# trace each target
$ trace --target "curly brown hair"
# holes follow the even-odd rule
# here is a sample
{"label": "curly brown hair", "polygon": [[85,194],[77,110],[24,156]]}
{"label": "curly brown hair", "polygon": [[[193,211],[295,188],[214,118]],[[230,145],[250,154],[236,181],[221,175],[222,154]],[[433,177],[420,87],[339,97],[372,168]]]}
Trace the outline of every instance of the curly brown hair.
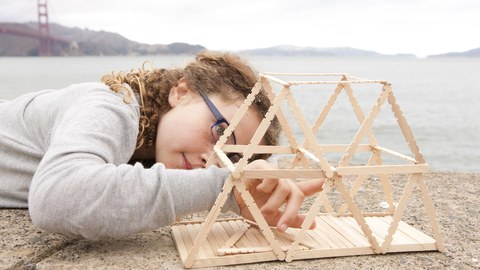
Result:
{"label": "curly brown hair", "polygon": [[[137,140],[137,149],[143,145],[150,147],[155,144],[158,123],[162,115],[171,109],[167,98],[172,87],[176,86],[181,78],[185,78],[189,88],[197,90],[201,88],[206,94],[219,94],[223,100],[238,100],[243,101],[251,91],[252,88],[257,81],[256,73],[246,62],[236,55],[229,53],[223,53],[208,51],[199,52],[195,59],[183,68],[165,69],[146,69],[144,64],[140,70],[125,73],[121,72],[104,75],[101,81],[109,86],[112,91],[116,92],[125,93],[124,101],[128,103],[131,99],[130,92],[123,84],[128,84],[133,91],[140,96],[140,113],[139,134]],[[271,105],[271,103],[264,90],[259,92],[251,106],[262,118]],[[278,144],[280,129],[278,121],[275,117],[263,138],[265,145],[274,145]],[[255,155],[252,159],[266,158],[270,155]]]}

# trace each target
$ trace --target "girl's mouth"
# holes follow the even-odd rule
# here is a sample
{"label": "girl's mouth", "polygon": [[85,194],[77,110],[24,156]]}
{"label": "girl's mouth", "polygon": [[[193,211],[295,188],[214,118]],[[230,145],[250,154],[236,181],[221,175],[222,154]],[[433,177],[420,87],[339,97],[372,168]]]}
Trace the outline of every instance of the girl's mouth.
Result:
{"label": "girl's mouth", "polygon": [[183,158],[184,167],[186,170],[190,170],[192,169],[192,165],[190,163],[187,159],[185,155],[186,154],[182,154]]}

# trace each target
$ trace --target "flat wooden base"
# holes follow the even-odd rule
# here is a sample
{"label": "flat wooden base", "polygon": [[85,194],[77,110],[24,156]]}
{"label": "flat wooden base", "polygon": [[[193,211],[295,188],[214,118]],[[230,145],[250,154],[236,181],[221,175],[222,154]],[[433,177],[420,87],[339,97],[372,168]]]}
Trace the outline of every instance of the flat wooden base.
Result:
{"label": "flat wooden base", "polygon": [[[271,261],[278,259],[257,227],[248,225],[243,219],[219,220],[214,224],[212,230],[204,244],[200,248],[193,265],[194,268]],[[330,215],[321,215],[316,217],[316,229],[307,231],[306,239],[301,243],[300,248],[293,255],[293,259],[303,259],[374,254],[370,244],[357,223],[352,217],[338,217]],[[397,231],[393,236],[392,244],[386,253],[399,252],[424,251],[437,250],[435,239],[414,228],[401,220]],[[184,222],[172,226],[172,233],[183,264],[202,226],[201,222]],[[393,217],[369,217],[365,218],[377,241],[381,245],[391,223]],[[283,250],[287,251],[299,230],[295,229],[288,229],[286,234],[273,230]],[[235,233],[244,230],[246,231],[231,247],[224,246]]]}

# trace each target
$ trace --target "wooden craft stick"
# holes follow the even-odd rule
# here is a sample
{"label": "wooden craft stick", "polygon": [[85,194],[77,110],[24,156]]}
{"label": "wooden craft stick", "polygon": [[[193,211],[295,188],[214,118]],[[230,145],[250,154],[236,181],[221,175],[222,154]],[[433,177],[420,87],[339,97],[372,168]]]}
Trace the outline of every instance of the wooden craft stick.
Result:
{"label": "wooden craft stick", "polygon": [[268,177],[275,178],[302,178],[307,179],[326,178],[326,175],[322,169],[271,169],[267,170],[249,169],[245,169],[242,174],[244,178],[264,178]]}
{"label": "wooden craft stick", "polygon": [[312,131],[316,134],[323,123],[338,97],[344,87],[344,85],[340,84],[339,83],[330,96],[327,102],[315,121],[312,127]]}
{"label": "wooden craft stick", "polygon": [[337,224],[331,220],[331,216],[325,216],[322,220],[323,226],[327,227],[330,232],[330,234],[335,236],[335,239],[343,245],[348,248],[353,248],[357,245],[356,244],[352,236],[347,234],[346,231]]}
{"label": "wooden craft stick", "polygon": [[[279,146],[269,145],[258,145],[255,150],[255,153],[259,153],[280,154],[293,154],[294,152],[290,146],[283,146],[277,145]],[[247,147],[247,145],[226,145],[220,150],[231,153],[232,152],[239,153],[243,153]]]}
{"label": "wooden craft stick", "polygon": [[379,113],[381,107],[387,99],[390,88],[384,88],[384,89],[378,98],[375,104],[372,108],[369,114],[362,123],[359,129],[355,135],[349,148],[347,152],[337,166],[347,166],[349,163],[362,139],[367,131],[371,129],[371,125],[374,119]]}
{"label": "wooden craft stick", "polygon": [[413,158],[397,152],[380,146],[374,146],[375,149],[389,154],[396,157],[400,158],[413,163],[416,164],[418,163],[416,159]]}
{"label": "wooden craft stick", "polygon": [[[276,116],[280,124],[289,144],[290,145],[292,153],[294,152],[292,149],[296,149],[298,146],[296,139],[292,130],[282,109],[282,107],[279,107]],[[262,81],[262,85],[264,88],[271,102],[273,103],[275,99],[276,95],[275,95],[271,86],[267,79],[265,77],[261,77],[260,80]],[[304,159],[301,159],[302,163],[304,166],[308,166],[308,161]],[[293,161],[291,167],[293,168]]]}
{"label": "wooden craft stick", "polygon": [[[298,146],[296,140],[295,136],[293,135],[293,131],[288,122],[287,119],[284,114],[281,106],[280,106],[277,111],[277,112],[276,116],[287,138],[287,140],[290,146],[295,148]],[[272,104],[275,100],[276,96],[269,82],[266,78],[261,77],[260,79],[262,83],[262,85],[266,93]]]}
{"label": "wooden craft stick", "polygon": [[217,249],[218,251],[218,248],[222,247],[222,244],[229,240],[227,239],[225,239],[221,232],[222,228],[221,222],[215,222],[212,228],[210,237],[211,236],[213,235],[214,240],[215,238],[215,242],[212,246],[215,252],[215,255],[218,256]]}
{"label": "wooden craft stick", "polygon": [[261,75],[259,76],[265,75],[269,75],[273,76],[277,75],[284,76],[344,76],[348,74],[344,73],[290,73],[272,72],[264,72],[259,74]]}
{"label": "wooden craft stick", "polygon": [[[371,79],[367,79],[359,77],[357,76],[347,75],[345,76],[349,79],[347,80],[351,80],[354,79],[352,80],[365,81],[372,81]],[[388,82],[385,80],[373,80],[376,81],[380,81],[382,84]]]}
{"label": "wooden craft stick", "polygon": [[381,252],[381,248],[378,243],[376,239],[372,236],[372,231],[366,222],[364,218],[356,205],[346,190],[345,186],[344,186],[340,177],[336,176],[336,178],[334,182],[337,188],[341,194],[343,199],[347,204],[350,211],[362,230],[365,235],[371,244],[373,252],[377,253]]}
{"label": "wooden craft stick", "polygon": [[219,145],[215,145],[213,148],[214,152],[220,161],[223,165],[224,166],[228,168],[230,172],[233,172],[235,170],[235,166],[232,161],[228,158],[225,152],[221,150]]}
{"label": "wooden craft stick", "polygon": [[[235,245],[237,247],[249,247],[256,246],[251,241],[249,238],[245,237],[245,235],[244,233],[244,237],[240,237]],[[230,226],[234,233],[232,235],[236,233],[238,231],[242,229],[245,225],[244,221],[229,221],[228,224]]]}
{"label": "wooden craft stick", "polygon": [[199,251],[200,247],[205,241],[207,237],[210,232],[213,225],[228,197],[228,194],[232,191],[233,185],[233,181],[231,175],[226,181],[223,188],[222,192],[218,196],[204,223],[202,223],[202,227],[200,231],[194,241],[193,246],[189,251],[184,263],[185,267],[189,268],[192,267],[196,256]]}
{"label": "wooden craft stick", "polygon": [[436,246],[438,250],[442,252],[445,251],[445,248],[442,236],[441,235],[440,230],[435,213],[433,204],[429,194],[428,193],[427,188],[424,182],[424,178],[423,174],[418,174],[418,176],[417,180],[420,190],[422,194],[422,198],[426,211],[426,213],[433,231],[433,235],[436,241]]}
{"label": "wooden craft stick", "polygon": [[[275,227],[271,226],[270,227],[275,233],[276,234],[285,238],[289,240],[294,241],[295,240],[295,236],[289,233],[285,232],[277,231],[279,230]],[[300,242],[300,244],[306,247],[310,248],[314,248],[316,246],[304,241]],[[251,225],[257,227],[259,227],[258,224],[252,221],[245,219],[245,223],[246,222]]]}
{"label": "wooden craft stick", "polygon": [[280,248],[280,246],[272,231],[269,227],[265,219],[262,215],[258,207],[255,203],[251,195],[246,189],[245,184],[240,180],[235,180],[235,186],[237,190],[240,194],[243,200],[247,205],[250,212],[257,223],[261,231],[265,238],[269,243],[273,250],[273,251],[279,260],[283,260],[285,258],[285,254]]}
{"label": "wooden craft stick", "polygon": [[228,138],[233,132],[240,121],[244,116],[255,99],[256,96],[258,95],[262,88],[262,86],[261,82],[257,82],[252,89],[251,93],[248,95],[240,107],[236,112],[230,122],[229,126],[227,127],[217,143],[217,145],[221,148],[227,142]]}
{"label": "wooden craft stick", "polygon": [[[394,212],[390,212],[386,211],[388,212],[361,212],[361,215],[364,217],[380,217],[393,216]],[[353,214],[349,213],[344,213],[346,214],[341,214],[335,215],[338,217],[353,217]]]}
{"label": "wooden craft stick", "polygon": [[[391,106],[398,123],[407,141],[409,147],[412,152],[415,156],[416,161],[419,163],[425,163],[424,157],[421,153],[412,133],[410,127],[409,127],[403,114],[392,91],[389,91],[388,100]],[[388,85],[389,90],[391,85]]]}
{"label": "wooden craft stick", "polygon": [[175,225],[171,227],[172,229],[172,233],[174,237],[175,243],[176,241],[176,246],[179,254],[181,258],[185,258],[188,254],[188,251],[186,247],[185,242],[186,240],[182,237],[181,232],[179,228],[179,225]]}
{"label": "wooden craft stick", "polygon": [[324,182],[322,192],[318,193],[317,197],[307,213],[307,214],[302,224],[301,229],[298,233],[295,239],[287,253],[285,260],[288,262],[292,261],[294,256],[298,249],[300,244],[303,240],[305,236],[306,232],[312,225],[317,213],[318,213],[322,202],[325,202],[324,198],[329,191],[330,191],[332,179],[329,178]]}
{"label": "wooden craft stick", "polygon": [[[345,87],[345,91],[348,97],[349,101],[351,105],[360,124],[365,120],[365,116],[361,108],[357,99],[353,93],[353,91],[350,85],[351,84],[345,84],[344,87]],[[372,147],[377,145],[377,143],[376,139],[373,134],[371,127],[369,127],[367,131],[367,134],[370,144]]]}
{"label": "wooden craft stick", "polygon": [[269,80],[276,83],[281,85],[285,87],[285,86],[289,86],[289,83],[272,76],[268,75],[263,74],[265,75],[262,76]]}
{"label": "wooden craft stick", "polygon": [[[380,179],[387,203],[389,204],[389,211],[394,212],[396,208],[394,204],[392,192],[392,186],[389,180],[388,179],[387,174],[380,174]],[[378,165],[382,165],[383,163],[381,156],[381,152],[376,149],[373,150],[373,151]]]}
{"label": "wooden craft stick", "polygon": [[[216,253],[220,256],[228,255],[241,254],[258,253],[271,252],[273,251],[272,247],[268,246],[264,246],[260,247],[253,247],[233,248],[219,248]],[[280,246],[281,250],[285,252],[289,249],[289,246]],[[302,246],[301,250],[306,250],[307,248]]]}
{"label": "wooden craft stick", "polygon": [[382,247],[382,253],[386,253],[391,244],[392,238],[398,227],[400,220],[403,215],[406,208],[411,194],[418,177],[418,174],[411,174],[407,182],[400,200],[393,217],[393,220],[388,230],[388,234],[385,237]]}
{"label": "wooden craft stick", "polygon": [[[210,247],[210,245],[208,244],[206,245],[205,246],[203,242],[201,245],[203,247],[199,249],[198,253],[199,257],[210,257],[214,256],[214,253]],[[187,231],[189,234],[192,240],[194,241],[199,232],[197,230],[196,225],[199,225],[197,224],[187,224],[186,227]],[[205,237],[205,242],[208,243],[207,240],[208,234],[206,238]]]}
{"label": "wooden craft stick", "polygon": [[238,230],[223,244],[221,248],[229,248],[233,247],[242,236],[243,236],[250,226],[249,224],[244,224],[244,226],[241,226],[239,230]]}
{"label": "wooden craft stick", "polygon": [[[276,230],[276,234],[289,240],[293,242],[294,241],[296,240],[296,236],[286,232],[283,232]],[[307,239],[303,239],[303,240],[299,242],[299,245],[301,245],[307,248],[312,249],[316,247],[316,245],[312,244],[305,240]]]}
{"label": "wooden craft stick", "polygon": [[318,143],[316,142],[316,138],[312,131],[308,126],[307,122],[304,117],[296,103],[289,89],[286,89],[287,93],[286,98],[288,104],[293,113],[295,118],[299,125],[302,131],[305,136],[307,144],[311,147],[316,157],[320,159],[319,163],[323,171],[324,170],[327,177],[331,177],[333,174],[331,166],[328,162],[324,156],[323,151],[318,147]]}
{"label": "wooden craft stick", "polygon": [[380,80],[357,80],[343,81],[339,80],[341,81],[295,81],[283,82],[289,85],[299,85],[318,84],[343,84],[350,83],[357,84],[361,84],[366,83],[364,84],[373,83],[386,83],[386,81]]}
{"label": "wooden craft stick", "polygon": [[360,166],[342,166],[337,167],[336,172],[341,175],[360,175],[365,174],[369,175],[380,174],[400,174],[419,173],[423,173],[428,172],[429,168],[428,164],[417,164],[415,165],[382,165]]}
{"label": "wooden craft stick", "polygon": [[[349,193],[352,198],[354,198],[366,179],[368,175],[364,174],[362,175],[358,175],[356,180],[351,188]],[[340,214],[344,214],[348,206],[347,205],[344,201],[343,204],[338,208],[337,213]],[[374,163],[375,159],[375,156],[373,155],[372,154],[368,160],[366,165],[369,166]]]}
{"label": "wooden craft stick", "polygon": [[300,147],[299,146],[298,151],[302,153],[308,158],[316,162],[316,163],[320,163],[320,159],[315,156],[314,154],[307,150],[302,147]]}
{"label": "wooden craft stick", "polygon": [[282,102],[287,92],[287,88],[285,86],[277,96],[276,96],[272,106],[270,108],[261,122],[249,144],[243,154],[243,156],[237,164],[234,171],[232,172],[232,176],[237,179],[241,177],[241,171],[246,165],[251,156],[252,156],[255,149],[259,144],[269,126],[271,122]]}

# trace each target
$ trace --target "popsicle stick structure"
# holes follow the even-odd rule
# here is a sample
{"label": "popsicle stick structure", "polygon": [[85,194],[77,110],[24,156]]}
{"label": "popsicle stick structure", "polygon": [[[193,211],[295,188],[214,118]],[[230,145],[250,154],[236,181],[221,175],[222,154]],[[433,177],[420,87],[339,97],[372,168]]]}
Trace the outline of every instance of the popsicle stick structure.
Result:
{"label": "popsicle stick structure", "polygon": [[[230,170],[230,175],[210,212],[203,221],[183,221],[172,226],[172,232],[183,266],[187,268],[219,266],[277,260],[288,262],[301,259],[402,252],[444,250],[444,245],[431,201],[424,180],[424,174],[429,168],[422,155],[393,93],[391,84],[382,80],[369,80],[342,74],[280,74],[266,73],[259,75],[259,79],[233,118],[230,124],[214,148],[216,157]],[[281,232],[268,225],[243,182],[242,178],[262,178],[267,177],[288,178],[298,181],[311,180],[324,181],[323,190],[314,195],[301,228]],[[358,129],[348,144],[327,144],[320,142],[322,127],[341,93],[345,93],[350,107],[355,115]],[[272,103],[253,137],[248,145],[230,145],[226,143],[260,91],[265,91]],[[372,126],[382,107],[388,107],[407,147],[408,155],[379,145]],[[315,121],[310,125],[292,93],[300,85],[323,91],[331,91]],[[431,236],[402,221],[415,186],[419,189],[430,230]],[[363,211],[359,206],[357,198],[366,180],[371,180],[374,175],[373,181],[381,185],[386,207],[381,212]],[[252,221],[241,218],[219,219],[220,212],[233,188],[237,190],[248,207],[253,217]],[[273,170],[254,170],[245,168],[253,154],[293,155],[289,166]],[[259,144],[275,116],[278,120],[287,141],[285,145],[267,146]],[[369,87],[379,89],[367,114],[362,110],[354,88],[361,85],[368,86],[362,94],[368,94]],[[406,177],[403,192],[395,203],[390,178],[393,174]],[[243,157],[235,165],[227,157],[227,153],[240,153]],[[333,190],[337,191],[340,201],[336,206],[328,196]],[[355,155],[364,154],[369,158],[363,163],[353,162]],[[291,125],[292,120],[296,123],[303,138],[299,139]],[[340,157],[334,162],[327,158],[328,153],[335,153]],[[394,160],[393,164],[384,163],[386,154]],[[316,226],[314,230],[309,229],[315,220]],[[291,113],[290,119],[286,113],[288,109]],[[294,80],[297,78],[309,78],[306,80]],[[295,79],[286,81],[283,77]]]}

